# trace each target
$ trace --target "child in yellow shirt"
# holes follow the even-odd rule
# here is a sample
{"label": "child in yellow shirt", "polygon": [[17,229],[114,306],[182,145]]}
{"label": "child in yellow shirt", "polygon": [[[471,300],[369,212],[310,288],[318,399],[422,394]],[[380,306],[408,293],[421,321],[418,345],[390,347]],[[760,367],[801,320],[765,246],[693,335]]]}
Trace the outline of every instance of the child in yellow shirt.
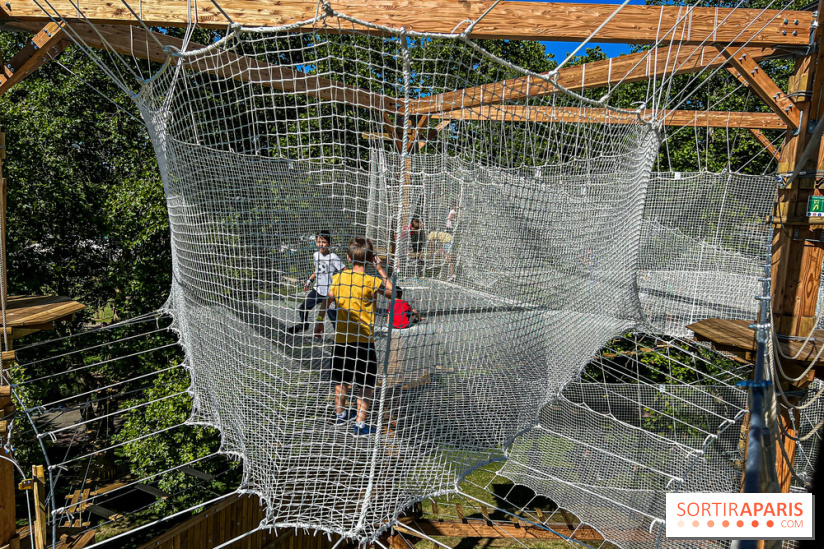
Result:
{"label": "child in yellow shirt", "polygon": [[[332,355],[332,380],[337,382],[335,390],[335,413],[333,419],[336,425],[343,425],[355,418],[354,435],[361,436],[375,432],[375,427],[365,423],[376,383],[377,369],[377,359],[374,341],[374,327],[375,305],[378,294],[390,299],[392,295],[392,285],[370,240],[362,237],[356,237],[350,241],[347,256],[353,267],[334,275],[330,286],[325,309],[335,301],[337,313],[335,342]],[[344,409],[348,390],[352,384],[360,387],[360,396],[357,400],[357,412]],[[373,263],[379,277],[366,274],[367,263]]]}

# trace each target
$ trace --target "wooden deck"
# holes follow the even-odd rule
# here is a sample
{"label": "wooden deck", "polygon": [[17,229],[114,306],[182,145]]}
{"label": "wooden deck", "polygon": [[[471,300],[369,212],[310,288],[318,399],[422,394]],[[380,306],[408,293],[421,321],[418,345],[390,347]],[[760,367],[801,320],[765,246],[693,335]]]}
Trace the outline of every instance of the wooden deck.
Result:
{"label": "wooden deck", "polygon": [[11,340],[42,330],[52,330],[55,322],[70,319],[75,313],[85,308],[84,305],[67,297],[55,296],[9,296],[6,300],[6,328]]}
{"label": "wooden deck", "polygon": [[[712,342],[717,350],[733,354],[751,362],[755,361],[755,353],[757,345],[755,337],[755,331],[749,327],[755,321],[741,320],[708,319],[686,326],[695,333],[695,340]],[[805,348],[803,340],[779,340],[779,344],[783,353],[790,356],[794,356],[801,351],[797,359],[798,363],[808,363],[815,359],[824,343],[824,330],[815,330],[812,338]],[[824,377],[824,365],[815,367],[817,377]]]}

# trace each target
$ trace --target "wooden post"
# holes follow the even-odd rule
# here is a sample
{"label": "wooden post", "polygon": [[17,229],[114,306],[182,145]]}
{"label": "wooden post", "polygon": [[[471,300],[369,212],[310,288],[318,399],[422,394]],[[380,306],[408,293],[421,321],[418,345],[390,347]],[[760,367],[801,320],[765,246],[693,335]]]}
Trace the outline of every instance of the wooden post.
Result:
{"label": "wooden post", "polygon": [[[774,231],[772,253],[772,303],[775,328],[778,334],[789,336],[807,336],[815,327],[815,318],[824,249],[824,244],[820,240],[822,231],[807,224],[797,225],[784,225],[777,223]],[[824,0],[819,0],[819,26],[816,31],[815,40],[819,45],[819,52],[798,59],[795,72],[790,79],[788,94],[794,97],[802,115],[797,133],[789,137],[782,151],[778,170],[779,174],[789,174],[795,170],[812,136],[812,128],[824,118],[824,51],[820,48],[822,33],[821,23]],[[809,196],[822,194],[817,186],[824,178],[818,177],[824,170],[824,157],[821,142],[815,146],[815,151],[801,168],[802,172],[793,182],[779,185],[774,213],[780,219],[800,218],[807,219],[806,210]],[[788,465],[782,454],[781,447],[776,447],[776,467],[782,492],[789,492],[791,481]],[[778,442],[787,450],[791,464],[795,457],[796,445],[790,438]],[[786,389],[805,389],[812,379],[808,378],[792,386],[780,379],[775,380]],[[789,376],[798,371],[798,365],[785,360],[782,364]],[[790,425],[790,418],[785,410],[779,420],[786,426]]]}
{"label": "wooden post", "polygon": [[[0,547],[8,546],[14,549],[20,546],[16,531],[15,492],[15,470],[13,464],[6,459],[0,459]],[[3,448],[8,432],[8,428],[14,408],[12,403],[10,385],[0,385],[0,458],[7,458],[11,457]]]}
{"label": "wooden post", "polygon": [[35,523],[32,528],[34,535],[35,549],[45,549],[47,541],[47,525],[46,502],[46,492],[44,466],[40,465],[32,466],[33,496],[35,507]]}

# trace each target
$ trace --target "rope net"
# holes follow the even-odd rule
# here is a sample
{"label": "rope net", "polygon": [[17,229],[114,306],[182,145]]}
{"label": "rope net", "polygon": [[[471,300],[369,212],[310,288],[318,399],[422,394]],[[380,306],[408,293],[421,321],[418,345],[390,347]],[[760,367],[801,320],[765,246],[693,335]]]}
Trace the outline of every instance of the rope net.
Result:
{"label": "rope net", "polygon": [[757,315],[757,306],[752,297],[760,293],[758,278],[763,275],[762,267],[772,231],[763,221],[771,209],[775,191],[775,177],[725,173],[717,174],[709,173],[655,172],[652,176],[646,198],[641,232],[638,286],[640,299],[649,332],[684,337],[692,335],[687,325],[708,318],[753,320]]}
{"label": "rope net", "polygon": [[[173,244],[174,282],[168,306],[188,357],[196,422],[220,428],[223,451],[244,458],[244,489],[259,494],[268,507],[266,526],[313,528],[364,541],[374,539],[406,508],[428,496],[455,489],[456,478],[475,467],[502,458],[501,450],[538,421],[539,413],[612,335],[640,320],[635,282],[644,193],[658,145],[658,131],[635,115],[593,105],[570,94],[525,98],[514,111],[505,105],[461,110],[466,99],[455,91],[505,79],[515,70],[461,39],[411,37],[399,33],[381,38],[329,32],[289,35],[264,30],[235,32],[217,46],[183,54],[145,85],[138,102],[154,141],[167,194]],[[300,319],[302,281],[311,273],[312,236],[331,231],[331,250],[343,259],[350,237],[369,236],[407,301],[420,310],[427,321],[405,330],[391,329],[385,313],[398,299],[381,300],[373,322],[378,378],[366,423],[377,431],[369,437],[353,437],[352,426],[335,426],[329,367],[333,328],[328,324],[325,339],[289,334]]]}
{"label": "rope net", "polygon": [[[476,501],[501,479],[530,493],[527,503],[544,496],[555,502],[551,517],[517,515],[533,525],[550,530],[559,506],[575,515],[568,531],[592,530],[619,547],[646,547],[663,539],[664,494],[675,490],[739,491],[746,392],[736,386],[750,370],[683,339],[688,323],[708,317],[754,319],[767,230],[760,223],[772,205],[773,179],[726,173],[651,173],[661,139],[659,123],[581,96],[494,56],[461,36],[426,35],[366,27],[349,19],[320,16],[306,28],[250,29],[232,25],[227,35],[206,47],[171,52],[162,69],[144,83],[136,99],[156,150],[167,198],[172,239],[173,283],[166,307],[186,354],[193,414],[188,423],[218,428],[222,454],[242,459],[240,491],[257,494],[267,508],[262,528],[302,528],[334,534],[363,544],[374,542],[418,502]],[[340,399],[340,353],[359,348],[356,342],[374,346],[374,380],[357,381]],[[347,286],[349,241],[366,236],[379,262],[366,261],[364,283]],[[361,340],[344,337],[354,309],[368,308]],[[521,93],[492,83],[525,76],[544,93]],[[506,494],[498,498],[495,511],[502,520],[526,509]],[[338,293],[324,320],[315,320],[329,289]],[[419,322],[398,312],[402,300],[418,311]],[[813,438],[800,457],[806,464],[818,449]],[[646,91],[656,99],[670,82],[663,80]],[[358,305],[339,299],[358,286]]]}

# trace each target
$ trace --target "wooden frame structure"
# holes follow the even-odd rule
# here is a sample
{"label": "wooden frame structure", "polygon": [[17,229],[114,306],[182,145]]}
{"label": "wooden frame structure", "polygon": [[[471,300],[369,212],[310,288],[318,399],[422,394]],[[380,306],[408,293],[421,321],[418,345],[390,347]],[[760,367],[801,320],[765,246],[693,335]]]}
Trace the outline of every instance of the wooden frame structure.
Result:
{"label": "wooden frame structure", "polygon": [[[352,17],[390,27],[419,31],[449,33],[466,27],[467,21],[484,16],[473,30],[471,38],[555,41],[582,41],[600,27],[596,41],[659,45],[652,54],[638,53],[561,69],[554,82],[570,90],[584,90],[725,66],[773,112],[721,112],[671,111],[662,121],[668,125],[748,129],[779,163],[779,173],[790,173],[805,159],[800,176],[779,186],[774,220],[792,222],[791,230],[779,223],[776,227],[773,248],[773,305],[778,333],[790,336],[806,335],[813,327],[824,248],[821,242],[821,227],[804,214],[808,196],[821,194],[818,188],[824,176],[824,147],[811,141],[813,127],[823,116],[821,100],[824,93],[822,34],[822,1],[817,12],[661,6],[627,6],[616,13],[616,5],[504,1],[487,13],[494,3],[490,0],[475,2],[376,0],[366,3],[356,0],[335,0],[331,7]],[[139,24],[126,2],[54,0],[48,4],[53,13],[45,15],[35,0],[9,0],[0,7],[0,24],[35,35],[0,71],[0,95],[64,50],[70,42],[61,18],[71,21],[73,31],[89,45],[156,61],[164,61],[163,45],[179,46],[181,41],[161,33],[152,33]],[[410,103],[411,114],[426,119],[441,119],[440,130],[452,119],[559,120],[570,122],[622,122],[611,113],[588,108],[586,114],[571,108],[526,108],[506,104],[513,101],[555,93],[555,86],[546,80],[524,77],[419,99]],[[244,79],[290,91],[386,112],[399,112],[402,106],[389,97],[286,68],[270,66],[255,59],[227,53],[213,66],[198,67],[207,72],[219,73],[229,67]],[[319,6],[315,0],[282,0],[264,5],[241,0],[221,0],[220,7],[208,2],[198,4],[192,21],[203,28],[222,29],[235,21],[251,26],[279,26],[313,19]],[[142,0],[136,7],[146,26],[171,27],[188,25],[190,3],[185,0]],[[782,90],[761,69],[758,63],[775,56],[793,56],[797,66],[788,90]],[[786,130],[787,139],[779,151],[761,130]],[[347,22],[346,29],[379,34],[378,30]],[[786,468],[780,473],[783,491],[789,491],[790,476]],[[385,134],[400,144],[394,125],[387,121]],[[0,528],[0,548],[10,541]],[[795,445],[787,438],[785,445],[793,457]],[[5,203],[3,199],[0,222],[5,227]],[[323,25],[303,30],[323,33]],[[425,138],[415,134],[412,147]]]}

